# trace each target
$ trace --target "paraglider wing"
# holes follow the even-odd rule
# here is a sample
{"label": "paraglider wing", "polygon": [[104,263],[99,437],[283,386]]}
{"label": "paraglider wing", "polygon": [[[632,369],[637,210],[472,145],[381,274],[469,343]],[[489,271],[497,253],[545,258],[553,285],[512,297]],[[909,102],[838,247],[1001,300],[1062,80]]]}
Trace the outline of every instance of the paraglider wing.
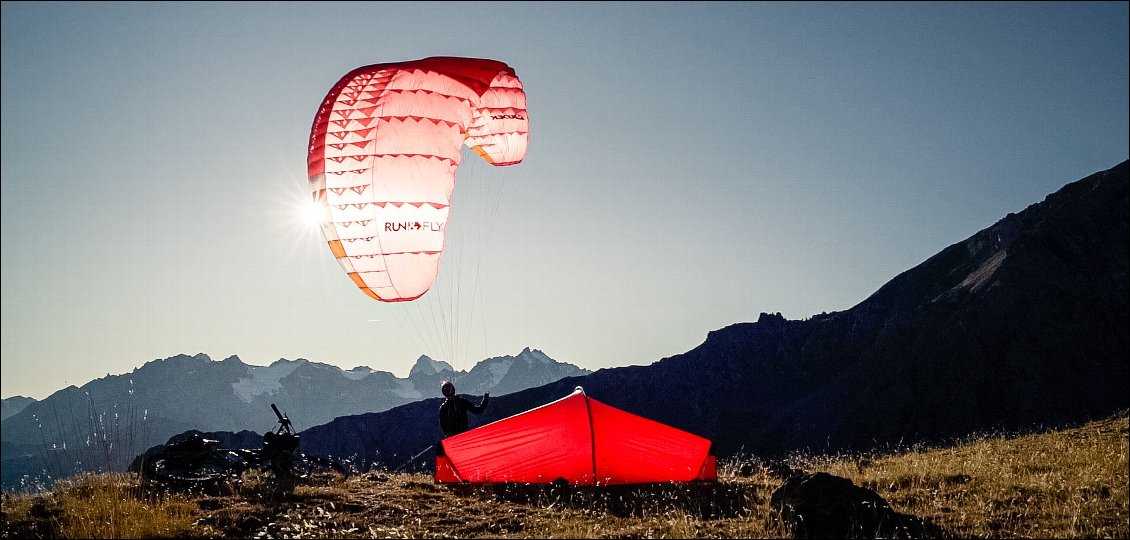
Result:
{"label": "paraglider wing", "polygon": [[322,230],[331,252],[354,283],[368,296],[387,303],[417,299],[429,289],[438,274],[457,171],[461,159],[460,148],[465,144],[490,163],[499,166],[520,163],[526,154],[529,124],[523,87],[512,68],[495,60],[448,57],[434,57],[407,62],[362,66],[345,75],[329,91],[314,118],[309,145],[308,174],[313,196],[321,211]]}

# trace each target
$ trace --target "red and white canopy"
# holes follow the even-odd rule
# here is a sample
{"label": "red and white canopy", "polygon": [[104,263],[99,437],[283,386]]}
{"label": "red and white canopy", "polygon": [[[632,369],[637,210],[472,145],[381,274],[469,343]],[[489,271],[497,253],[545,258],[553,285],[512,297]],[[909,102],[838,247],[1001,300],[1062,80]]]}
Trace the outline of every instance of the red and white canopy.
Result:
{"label": "red and white canopy", "polygon": [[322,214],[322,229],[330,250],[354,284],[369,297],[386,302],[411,301],[427,292],[438,274],[461,149],[465,145],[493,166],[519,164],[526,155],[529,125],[523,86],[511,67],[500,61],[472,58],[432,57],[413,61],[364,66],[347,73],[330,90],[317,111],[311,130],[308,160],[308,175],[313,197]]}

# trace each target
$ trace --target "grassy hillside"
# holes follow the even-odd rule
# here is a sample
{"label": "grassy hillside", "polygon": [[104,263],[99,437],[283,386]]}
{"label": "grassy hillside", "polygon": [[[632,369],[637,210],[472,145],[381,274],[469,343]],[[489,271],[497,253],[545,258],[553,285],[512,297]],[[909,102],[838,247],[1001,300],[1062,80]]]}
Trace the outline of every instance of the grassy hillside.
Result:
{"label": "grassy hillside", "polygon": [[784,463],[768,464],[755,459],[735,459],[723,464],[718,485],[636,487],[612,489],[569,489],[563,492],[533,486],[437,486],[427,475],[374,472],[346,478],[326,475],[286,496],[272,495],[261,478],[249,477],[226,496],[190,496],[146,493],[127,475],[85,476],[60,484],[53,492],[3,495],[3,537],[122,538],[157,537],[359,538],[420,537],[466,538],[783,537],[788,533],[769,521],[769,498],[783,480],[774,472],[788,468],[830,472],[877,491],[899,512],[918,516],[956,537],[1126,538],[1128,534],[1128,416],[1124,414],[1077,428],[1020,437],[983,436],[949,448],[912,450],[884,456],[795,456]]}
{"label": "grassy hillside", "polygon": [[896,510],[928,518],[957,537],[1126,538],[1128,534],[1128,506],[1127,417],[1124,413],[1113,419],[1092,423],[1079,428],[1015,438],[984,437],[950,448],[910,452],[884,458],[810,458],[803,467],[843,476],[880,493]]}

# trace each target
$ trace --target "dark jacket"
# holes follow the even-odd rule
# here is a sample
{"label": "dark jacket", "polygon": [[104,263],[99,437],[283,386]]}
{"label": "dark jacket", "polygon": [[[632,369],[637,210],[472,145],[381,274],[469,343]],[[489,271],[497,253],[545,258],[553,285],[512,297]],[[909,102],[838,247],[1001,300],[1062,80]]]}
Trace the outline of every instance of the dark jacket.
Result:
{"label": "dark jacket", "polygon": [[486,394],[478,406],[473,405],[470,401],[458,395],[445,399],[439,408],[439,420],[441,429],[446,437],[458,434],[468,430],[468,422],[467,411],[479,414],[487,407],[489,400],[489,394]]}

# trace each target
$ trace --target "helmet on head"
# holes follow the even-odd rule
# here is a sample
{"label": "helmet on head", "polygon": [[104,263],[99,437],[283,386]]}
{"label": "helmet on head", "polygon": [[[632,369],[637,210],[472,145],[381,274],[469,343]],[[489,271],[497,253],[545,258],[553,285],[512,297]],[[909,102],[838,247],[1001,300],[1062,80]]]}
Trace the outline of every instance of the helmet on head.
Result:
{"label": "helmet on head", "polygon": [[455,388],[452,382],[448,381],[444,381],[441,385],[441,391],[444,396],[450,397],[455,394]]}

